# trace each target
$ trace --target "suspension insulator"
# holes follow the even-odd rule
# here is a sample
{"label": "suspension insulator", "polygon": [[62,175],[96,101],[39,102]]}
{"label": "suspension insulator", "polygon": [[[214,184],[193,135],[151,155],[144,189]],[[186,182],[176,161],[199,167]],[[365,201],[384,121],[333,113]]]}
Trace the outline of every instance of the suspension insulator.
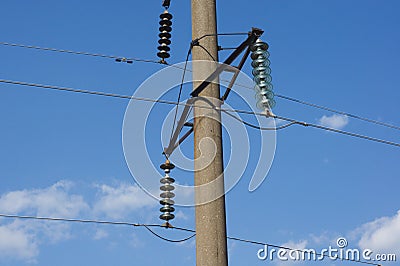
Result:
{"label": "suspension insulator", "polygon": [[173,213],[176,209],[172,206],[176,203],[171,199],[175,197],[175,195],[172,191],[176,188],[172,184],[176,181],[171,177],[169,176],[170,170],[174,168],[175,167],[169,160],[165,160],[167,161],[159,167],[164,170],[165,174],[165,176],[159,180],[162,185],[160,187],[161,192],[160,197],[161,197],[160,202],[162,206],[160,209],[161,212],[160,219],[167,221],[171,220],[175,217]]}
{"label": "suspension insulator", "polygon": [[268,51],[269,45],[259,39],[250,47],[251,52],[252,64],[253,69],[252,73],[254,77],[255,87],[257,102],[257,107],[262,110],[269,110],[275,106],[274,96],[273,89],[270,64],[269,57],[270,55]]}
{"label": "suspension insulator", "polygon": [[165,59],[170,57],[169,53],[170,49],[169,45],[171,44],[171,39],[170,41],[171,36],[170,32],[172,31],[172,23],[171,18],[172,20],[172,15],[167,11],[169,10],[165,10],[160,16],[161,21],[160,19],[159,25],[160,23],[159,32],[160,30],[159,37],[160,38],[158,42],[159,43],[157,56],[161,58],[161,62],[165,62]]}

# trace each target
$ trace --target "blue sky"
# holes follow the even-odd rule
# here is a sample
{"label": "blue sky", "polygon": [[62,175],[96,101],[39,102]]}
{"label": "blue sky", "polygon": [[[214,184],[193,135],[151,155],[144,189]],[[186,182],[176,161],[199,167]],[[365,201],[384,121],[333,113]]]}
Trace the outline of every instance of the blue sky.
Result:
{"label": "blue sky", "polygon": [[[0,84],[0,117],[2,124],[0,134],[0,213],[152,223],[159,223],[159,204],[140,189],[133,179],[125,161],[122,144],[122,127],[128,100]],[[265,182],[255,192],[249,192],[248,187],[257,154],[252,153],[249,162],[250,168],[226,197],[228,235],[299,248],[306,247],[320,249],[334,246],[337,236],[346,237],[351,247],[399,254],[400,247],[399,166],[399,148],[309,128],[292,126],[277,133],[276,155]],[[374,119],[400,125],[398,109],[400,76],[398,72],[400,59],[399,4],[396,0],[312,1],[243,1],[218,1],[218,32],[247,32],[252,26],[266,30],[263,39],[270,44],[272,76],[275,92]],[[0,21],[1,41],[156,60],[159,14],[163,11],[160,1],[35,1],[3,0]],[[183,244],[165,243],[142,228],[4,219],[0,220],[0,265],[186,265],[195,263],[195,240]],[[116,63],[111,59],[97,58],[0,46],[0,78],[132,95],[140,84],[164,66],[136,62],[132,65]],[[276,114],[393,141],[400,142],[398,131],[277,99]],[[176,63],[184,61],[191,39],[190,1],[172,1],[170,12],[174,14],[170,63]],[[262,265],[269,262],[256,259],[259,246],[228,241],[230,265]],[[153,118],[147,138],[156,140],[149,146],[149,154],[157,167],[162,161],[159,130],[163,122]],[[173,225],[194,228],[194,213],[192,208],[179,208]],[[243,36],[219,38],[219,44],[225,47],[235,46],[243,40]],[[174,177],[181,183],[192,183],[193,173],[176,170]],[[185,238],[187,233],[159,230],[160,234],[173,238]],[[184,154],[191,155],[192,146],[190,137],[182,147]],[[350,263],[325,261],[313,263],[317,265],[350,265]],[[243,107],[233,96],[227,102],[233,107]],[[176,100],[176,88],[163,97],[170,100]],[[256,130],[248,129],[250,140],[260,138]],[[172,107],[164,106],[155,110],[156,114],[170,111]],[[225,143],[225,156],[231,155],[229,149],[234,143]],[[250,76],[251,68],[249,60],[243,70]],[[188,97],[190,84],[184,87],[184,98]],[[221,52],[220,59],[227,56],[228,52]]]}

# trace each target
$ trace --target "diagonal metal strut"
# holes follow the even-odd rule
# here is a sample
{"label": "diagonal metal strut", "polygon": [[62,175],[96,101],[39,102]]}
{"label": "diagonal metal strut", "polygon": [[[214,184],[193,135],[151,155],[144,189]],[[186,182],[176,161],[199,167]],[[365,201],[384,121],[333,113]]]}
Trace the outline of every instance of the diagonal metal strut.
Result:
{"label": "diagonal metal strut", "polygon": [[194,90],[192,92],[190,95],[193,96],[187,102],[181,115],[179,121],[167,148],[164,149],[164,153],[168,158],[176,148],[194,131],[192,126],[178,141],[179,134],[181,133],[182,129],[185,124],[189,124],[186,120],[188,116],[190,109],[195,101],[196,97],[217,77],[225,70],[232,70],[227,68],[227,65],[231,65],[232,62],[247,48],[247,49],[240,62],[238,66],[234,68],[234,74],[224,94],[221,98],[222,102],[226,100],[240,72],[250,52],[250,46],[264,33],[261,29],[256,28],[252,28],[252,30],[249,34],[248,38],[237,47],[232,53],[223,63],[219,65],[215,71]]}

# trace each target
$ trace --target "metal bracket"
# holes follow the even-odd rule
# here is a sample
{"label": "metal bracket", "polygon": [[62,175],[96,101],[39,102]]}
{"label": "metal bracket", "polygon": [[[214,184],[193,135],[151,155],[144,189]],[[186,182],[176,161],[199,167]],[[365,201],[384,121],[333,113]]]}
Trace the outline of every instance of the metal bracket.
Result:
{"label": "metal bracket", "polygon": [[181,139],[177,142],[177,140],[182,129],[185,124],[187,124],[186,120],[189,113],[191,107],[194,101],[192,98],[187,101],[176,128],[167,148],[164,149],[164,153],[167,157],[172,154],[172,153],[176,148],[178,145],[182,143],[184,139],[188,137],[193,130],[193,125],[191,131],[185,138]]}
{"label": "metal bracket", "polygon": [[[252,30],[249,34],[247,39],[236,48],[226,60],[222,64],[218,66],[216,70],[205,80],[195,89],[191,93],[192,98],[188,100],[182,113],[174,133],[169,143],[168,147],[164,149],[164,153],[167,157],[171,155],[174,150],[194,131],[193,124],[185,121],[189,113],[190,109],[194,102],[196,97],[198,97],[201,92],[217,77],[225,70],[232,72],[232,68],[227,68],[227,65],[231,65],[234,60],[246,49],[246,51],[243,56],[238,66],[233,69],[234,74],[224,94],[221,98],[222,102],[226,100],[246,60],[250,53],[250,47],[264,32],[260,29],[256,28],[252,28]],[[179,135],[184,125],[192,127],[178,140]],[[192,46],[197,44],[192,42]]]}
{"label": "metal bracket", "polygon": [[[214,72],[195,89],[194,89],[190,95],[193,97],[197,97],[211,82],[213,80],[217,77],[223,72],[226,67],[226,65],[230,65],[243,51],[245,49],[255,42],[257,38],[261,36],[263,32],[261,29],[256,28],[252,28],[252,30],[249,34],[248,38],[241,44],[232,53]],[[242,64],[244,64],[245,60],[245,58],[243,62]]]}

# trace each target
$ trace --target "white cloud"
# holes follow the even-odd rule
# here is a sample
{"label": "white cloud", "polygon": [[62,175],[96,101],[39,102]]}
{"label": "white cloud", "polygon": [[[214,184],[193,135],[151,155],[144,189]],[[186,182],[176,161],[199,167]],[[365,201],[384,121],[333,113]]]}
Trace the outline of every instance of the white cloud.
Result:
{"label": "white cloud", "polygon": [[[67,181],[60,181],[46,188],[38,188],[11,191],[0,195],[0,213],[9,214],[42,216],[43,217],[70,218],[84,218],[95,217],[100,214],[109,217],[117,219],[123,219],[132,216],[132,214],[140,211],[144,207],[152,207],[158,205],[158,201],[148,195],[137,185],[119,184],[113,186],[102,184],[93,186],[89,186],[95,196],[90,205],[87,200],[88,195],[84,196],[73,192],[74,183]],[[21,260],[28,262],[35,262],[40,250],[40,246],[44,244],[55,244],[75,237],[71,223],[41,221],[0,219],[0,260],[4,259]],[[92,234],[93,240],[100,240],[108,237],[108,232],[104,229],[93,229]],[[185,218],[184,213],[178,213],[177,215]],[[133,237],[133,242],[139,241]],[[142,215],[141,221],[145,222]]]}
{"label": "white cloud", "polygon": [[17,259],[22,260],[28,262],[35,262],[35,259],[39,253],[38,244],[35,240],[35,236],[22,228],[18,225],[18,221],[10,224],[0,226],[0,258],[4,258]]}
{"label": "white cloud", "polygon": [[[8,214],[32,215],[69,218],[76,217],[84,211],[89,210],[89,206],[84,200],[82,196],[70,193],[70,189],[74,185],[70,182],[64,181],[59,181],[53,185],[42,189],[27,189],[8,192],[0,196],[0,212]],[[52,244],[71,238],[70,225],[62,223],[53,223],[40,221],[16,220],[10,223],[5,223],[9,220],[3,220],[0,227],[0,258],[6,258],[10,257],[16,259],[24,260],[29,262],[34,261],[39,252],[39,247],[40,243],[44,242]]]}
{"label": "white cloud", "polygon": [[395,216],[389,217],[385,217],[379,218],[371,222],[364,224],[358,228],[353,232],[360,237],[358,244],[360,248],[365,249],[370,249],[375,252],[397,253],[400,257],[400,209]]}
{"label": "white cloud", "polygon": [[141,208],[150,206],[154,206],[159,203],[153,198],[145,193],[141,188],[136,185],[132,185],[122,184],[116,187],[112,187],[108,185],[104,185],[97,186],[100,191],[100,197],[94,206],[94,212],[98,214],[104,214],[109,217],[117,219],[118,218],[122,218],[132,212]]}
{"label": "white cloud", "polygon": [[322,116],[319,120],[319,124],[323,126],[329,127],[337,129],[341,129],[345,127],[349,122],[348,117],[344,115],[340,115],[334,114],[331,116]]}
{"label": "white cloud", "polygon": [[89,209],[88,205],[84,200],[82,196],[70,194],[69,191],[73,184],[70,182],[64,181],[60,181],[55,184],[47,188],[41,189],[22,190],[9,192],[0,197],[0,212],[13,214],[22,212],[27,213],[44,216],[74,217],[80,214],[81,212]]}
{"label": "white cloud", "polygon": [[175,217],[180,220],[187,220],[190,218],[182,211],[180,210],[175,213]]}
{"label": "white cloud", "polygon": [[108,232],[102,229],[97,229],[94,236],[93,237],[94,240],[100,240],[108,237],[109,233],[108,235]]}

